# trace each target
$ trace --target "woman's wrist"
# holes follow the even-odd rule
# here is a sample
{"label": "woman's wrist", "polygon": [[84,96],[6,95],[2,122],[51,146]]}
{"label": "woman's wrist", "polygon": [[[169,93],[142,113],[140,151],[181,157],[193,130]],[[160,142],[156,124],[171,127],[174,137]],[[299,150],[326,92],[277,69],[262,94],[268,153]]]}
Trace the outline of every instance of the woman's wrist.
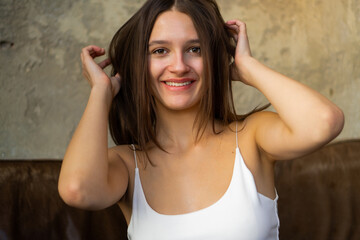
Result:
{"label": "woman's wrist", "polygon": [[251,56],[245,56],[236,61],[236,69],[241,81],[246,84],[254,87],[254,85],[252,71],[257,68],[256,67],[259,63],[256,59]]}
{"label": "woman's wrist", "polygon": [[111,89],[111,87],[104,85],[95,85],[97,86],[93,86],[91,89],[90,97],[95,98],[97,98],[97,101],[104,102],[106,105],[108,110],[109,108],[110,110],[111,103],[113,99],[113,93]]}

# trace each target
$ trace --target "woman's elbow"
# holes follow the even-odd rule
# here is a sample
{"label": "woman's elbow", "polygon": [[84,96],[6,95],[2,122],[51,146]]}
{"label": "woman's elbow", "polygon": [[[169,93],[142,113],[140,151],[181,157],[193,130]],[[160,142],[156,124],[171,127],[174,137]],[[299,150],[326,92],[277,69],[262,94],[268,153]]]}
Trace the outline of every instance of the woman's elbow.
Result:
{"label": "woman's elbow", "polygon": [[341,132],[344,126],[345,119],[343,111],[338,107],[336,106],[330,111],[329,118],[329,127],[331,134],[332,139],[339,135]]}
{"label": "woman's elbow", "polygon": [[344,114],[342,110],[338,107],[337,106],[333,106],[323,110],[322,114],[321,112],[321,122],[319,126],[319,130],[318,135],[320,139],[317,140],[324,142],[329,142],[338,136],[341,132],[344,126]]}
{"label": "woman's elbow", "polygon": [[67,184],[59,182],[58,187],[58,191],[60,196],[65,203],[70,206],[80,208],[89,208],[88,204],[86,204],[86,199],[85,194],[81,191],[81,187],[80,184],[79,184],[74,181]]}

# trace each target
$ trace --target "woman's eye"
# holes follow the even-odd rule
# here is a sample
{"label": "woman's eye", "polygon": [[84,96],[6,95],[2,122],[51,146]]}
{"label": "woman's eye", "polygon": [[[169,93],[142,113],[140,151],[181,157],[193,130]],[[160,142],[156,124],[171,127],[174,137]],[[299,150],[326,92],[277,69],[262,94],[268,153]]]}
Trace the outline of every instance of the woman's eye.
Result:
{"label": "woman's eye", "polygon": [[151,53],[155,54],[159,54],[162,55],[160,54],[165,54],[168,52],[164,49],[156,49]]}
{"label": "woman's eye", "polygon": [[194,53],[196,53],[200,54],[201,52],[200,47],[193,47],[189,49],[189,52]]}

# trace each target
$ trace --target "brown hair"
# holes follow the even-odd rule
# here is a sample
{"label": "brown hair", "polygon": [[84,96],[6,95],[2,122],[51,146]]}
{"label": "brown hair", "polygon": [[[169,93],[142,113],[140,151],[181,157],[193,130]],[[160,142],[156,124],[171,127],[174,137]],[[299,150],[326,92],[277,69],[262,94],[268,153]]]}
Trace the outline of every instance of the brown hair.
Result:
{"label": "brown hair", "polygon": [[148,61],[147,57],[149,40],[152,29],[157,18],[161,13],[173,9],[188,15],[192,20],[199,36],[204,68],[203,75],[205,92],[200,102],[200,110],[193,125],[197,128],[197,141],[201,138],[209,119],[212,120],[213,131],[215,132],[215,119],[226,125],[236,120],[242,120],[254,111],[244,115],[236,115],[233,99],[230,65],[235,51],[235,44],[227,30],[217,4],[214,0],[148,0],[116,33],[110,44],[109,51],[109,56],[113,66],[112,75],[119,73],[121,77],[121,87],[119,92],[113,100],[109,115],[109,122],[110,132],[115,144],[136,144],[139,149],[146,151],[145,147],[148,142],[152,142],[157,146],[162,149],[156,138],[156,110],[155,103],[150,91],[150,78],[148,72]]}

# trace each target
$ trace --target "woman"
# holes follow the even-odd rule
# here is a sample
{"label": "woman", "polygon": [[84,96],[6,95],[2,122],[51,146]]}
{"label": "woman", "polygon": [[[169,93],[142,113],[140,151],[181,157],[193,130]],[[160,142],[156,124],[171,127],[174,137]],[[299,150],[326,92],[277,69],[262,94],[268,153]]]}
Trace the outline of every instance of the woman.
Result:
{"label": "woman", "polygon": [[[317,92],[264,66],[251,56],[245,24],[238,20],[223,21],[215,1],[209,0],[148,0],[144,5],[115,35],[110,45],[109,59],[97,64],[93,59],[105,54],[105,50],[97,46],[84,47],[81,54],[84,75],[92,87],[87,107],[65,154],[59,181],[59,193],[67,204],[80,208],[101,209],[118,202],[129,225],[128,232],[129,239],[278,239],[277,195],[274,185],[274,160],[286,160],[304,155],[326,144],[339,134],[343,126],[343,114],[341,110]],[[238,80],[261,91],[274,107],[277,113],[258,111],[242,116],[236,116],[232,100],[231,87],[232,80]],[[108,120],[113,139],[117,146],[107,149],[107,124]],[[112,63],[114,77],[109,78],[102,70]]]}

